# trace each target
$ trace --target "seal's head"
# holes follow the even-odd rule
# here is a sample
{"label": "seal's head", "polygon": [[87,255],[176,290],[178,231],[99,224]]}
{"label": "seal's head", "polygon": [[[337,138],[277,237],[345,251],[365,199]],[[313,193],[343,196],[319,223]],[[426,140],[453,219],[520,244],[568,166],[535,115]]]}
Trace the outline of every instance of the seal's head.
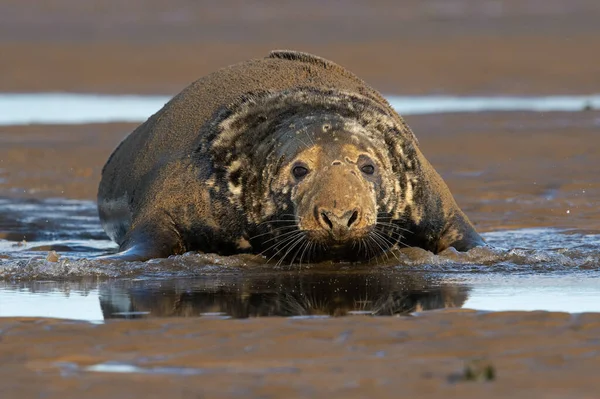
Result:
{"label": "seal's head", "polygon": [[293,93],[278,93],[251,99],[235,110],[219,125],[220,136],[213,145],[215,161],[224,164],[223,171],[227,175],[217,181],[228,181],[226,190],[230,203],[248,218],[245,239],[254,251],[274,259],[294,262],[327,260],[340,261],[366,260],[381,254],[400,241],[403,229],[400,223],[411,204],[415,181],[413,172],[417,164],[414,160],[411,136],[406,138],[402,127],[368,98],[337,92],[317,93],[297,91]]}
{"label": "seal's head", "polygon": [[275,151],[281,163],[270,179],[270,197],[279,211],[276,219],[279,223],[271,223],[272,232],[277,237],[279,258],[298,258],[304,255],[312,260],[356,260],[367,259],[386,250],[397,241],[398,227],[386,222],[386,204],[394,187],[394,176],[385,147],[373,139],[364,127],[352,120],[330,115],[309,115],[297,119],[283,131],[279,140],[283,144]]}

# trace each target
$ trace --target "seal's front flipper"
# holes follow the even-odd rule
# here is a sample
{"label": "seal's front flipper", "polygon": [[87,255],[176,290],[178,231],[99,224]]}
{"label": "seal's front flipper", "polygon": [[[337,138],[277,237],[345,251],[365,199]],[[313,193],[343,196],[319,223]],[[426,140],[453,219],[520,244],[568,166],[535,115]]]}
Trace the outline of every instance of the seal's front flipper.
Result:
{"label": "seal's front flipper", "polygon": [[95,259],[110,260],[133,261],[144,261],[156,258],[165,258],[171,255],[181,254],[185,252],[185,247],[177,231],[173,227],[169,228],[154,224],[140,224],[126,234],[125,240],[121,244],[118,253],[98,257]]}
{"label": "seal's front flipper", "polygon": [[163,257],[165,256],[159,256],[153,255],[151,248],[141,245],[135,245],[127,249],[113,254],[100,256],[93,259],[103,260],[107,260],[126,261],[130,262],[137,261],[144,261],[155,258]]}
{"label": "seal's front flipper", "polygon": [[487,245],[481,236],[477,233],[472,225],[460,210],[458,211],[448,224],[438,243],[437,252],[440,252],[449,247],[453,247],[458,251],[465,252],[475,247]]}

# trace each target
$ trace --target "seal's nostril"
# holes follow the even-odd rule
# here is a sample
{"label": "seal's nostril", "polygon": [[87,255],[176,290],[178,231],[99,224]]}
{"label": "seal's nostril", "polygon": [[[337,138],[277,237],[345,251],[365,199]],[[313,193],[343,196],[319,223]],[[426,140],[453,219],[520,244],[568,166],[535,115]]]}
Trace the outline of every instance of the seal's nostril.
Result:
{"label": "seal's nostril", "polygon": [[354,211],[349,219],[347,223],[347,227],[350,227],[358,218],[358,211]]}
{"label": "seal's nostril", "polygon": [[321,212],[321,216],[322,218],[329,227],[331,229],[333,229],[333,224],[329,218],[327,216],[325,212]]}

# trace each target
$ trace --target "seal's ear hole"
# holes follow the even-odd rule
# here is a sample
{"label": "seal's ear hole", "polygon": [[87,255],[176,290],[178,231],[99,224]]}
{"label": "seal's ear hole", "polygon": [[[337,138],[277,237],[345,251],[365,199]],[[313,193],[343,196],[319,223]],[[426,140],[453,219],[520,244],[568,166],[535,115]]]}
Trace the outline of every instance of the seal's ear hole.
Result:
{"label": "seal's ear hole", "polygon": [[375,169],[374,165],[370,164],[366,164],[361,167],[361,171],[366,174],[368,175],[372,175],[375,171]]}
{"label": "seal's ear hole", "polygon": [[301,165],[297,165],[292,168],[292,172],[293,176],[297,179],[300,179],[307,175],[309,171],[307,167],[303,165],[299,164]]}

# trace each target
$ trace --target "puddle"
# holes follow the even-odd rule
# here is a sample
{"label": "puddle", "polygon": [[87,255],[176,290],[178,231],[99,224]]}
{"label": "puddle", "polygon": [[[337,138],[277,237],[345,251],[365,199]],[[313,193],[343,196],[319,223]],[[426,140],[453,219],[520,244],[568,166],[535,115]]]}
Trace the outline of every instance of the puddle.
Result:
{"label": "puddle", "polygon": [[[119,122],[143,122],[170,100],[171,96],[108,95],[64,93],[2,93],[0,97],[0,125],[53,124],[73,124]],[[505,96],[475,97],[433,96],[386,96],[389,102],[402,115],[430,114],[437,113],[495,111],[532,111],[539,112],[562,111],[580,111],[586,109],[600,109],[600,95],[519,97]]]}
{"label": "puddle", "polygon": [[59,363],[55,365],[68,374],[80,371],[99,373],[128,373],[158,375],[166,375],[189,376],[202,375],[211,373],[221,375],[230,373],[238,375],[241,374],[262,375],[267,374],[284,374],[297,373],[301,370],[295,367],[279,367],[257,368],[237,367],[233,365],[226,367],[191,368],[187,367],[141,367],[136,365],[125,363],[109,361],[104,363],[97,364],[85,367],[79,367],[78,365],[70,363]]}
{"label": "puddle", "polygon": [[82,368],[82,371],[106,373],[128,373],[151,374],[172,374],[180,376],[198,375],[206,373],[206,371],[201,369],[173,367],[162,367],[144,368],[130,364],[110,362],[94,365]]}

